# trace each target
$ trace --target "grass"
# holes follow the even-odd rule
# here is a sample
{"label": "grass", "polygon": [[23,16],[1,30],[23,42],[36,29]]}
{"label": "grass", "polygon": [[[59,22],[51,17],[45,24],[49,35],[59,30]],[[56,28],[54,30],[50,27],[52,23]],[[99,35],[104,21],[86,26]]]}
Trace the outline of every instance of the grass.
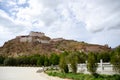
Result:
{"label": "grass", "polygon": [[92,75],[87,74],[75,73],[77,74],[73,73],[62,73],[59,71],[55,71],[49,70],[51,71],[46,71],[47,74],[51,76],[57,76],[61,78],[66,78],[74,80],[120,80],[120,75],[97,75],[97,77],[92,76]]}

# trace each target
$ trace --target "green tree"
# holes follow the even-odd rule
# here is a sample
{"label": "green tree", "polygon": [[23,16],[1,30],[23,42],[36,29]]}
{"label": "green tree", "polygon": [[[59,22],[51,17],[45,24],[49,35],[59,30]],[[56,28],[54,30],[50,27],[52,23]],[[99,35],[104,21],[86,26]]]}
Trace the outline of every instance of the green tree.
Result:
{"label": "green tree", "polygon": [[44,62],[44,66],[49,66],[49,61],[48,56],[45,56]]}
{"label": "green tree", "polygon": [[78,58],[77,53],[76,52],[72,52],[68,55],[67,59],[68,57],[68,63],[69,63],[73,73],[76,73],[77,71]]}
{"label": "green tree", "polygon": [[30,61],[31,57],[25,56],[19,56],[21,57],[17,57],[16,60],[16,64],[19,66],[23,65],[21,66],[26,65],[30,65]]}
{"label": "green tree", "polygon": [[67,62],[66,57],[68,54],[69,53],[65,51],[64,53],[61,53],[60,58],[59,66],[62,72],[64,73],[68,73],[69,72]]}
{"label": "green tree", "polygon": [[16,60],[15,59],[11,57],[12,58],[6,58],[4,61],[4,65],[7,66],[15,66],[16,64]]}
{"label": "green tree", "polygon": [[40,55],[40,56],[37,61],[37,66],[43,66],[45,63],[45,55]]}
{"label": "green tree", "polygon": [[87,68],[88,70],[92,75],[96,74],[97,67],[98,67],[96,55],[95,54],[91,52],[92,53],[88,53]]}
{"label": "green tree", "polygon": [[99,60],[102,59],[104,63],[105,62],[110,62],[110,52],[102,52],[100,53],[96,53],[97,55],[97,62],[101,61]]}
{"label": "green tree", "polygon": [[31,65],[37,65],[38,57],[32,57],[30,60]]}
{"label": "green tree", "polygon": [[26,57],[25,56],[21,56],[21,57],[16,58],[16,62],[18,66],[20,66],[23,65],[21,66],[26,65],[26,60],[25,62]]}
{"label": "green tree", "polygon": [[116,48],[111,57],[111,63],[113,64],[113,68],[116,72],[120,73],[120,46]]}
{"label": "green tree", "polygon": [[30,63],[31,65],[35,65],[36,66],[38,61],[40,57],[40,55],[39,54],[35,54],[31,56],[30,57]]}
{"label": "green tree", "polygon": [[2,65],[4,63],[5,57],[4,58],[1,54],[0,57],[0,65]]}
{"label": "green tree", "polygon": [[51,54],[49,59],[51,64],[54,65],[58,65],[59,63],[59,56],[57,54],[53,53]]}
{"label": "green tree", "polygon": [[75,52],[77,58],[77,62],[80,63],[85,63],[86,59],[87,61],[87,56],[84,52],[76,51]]}

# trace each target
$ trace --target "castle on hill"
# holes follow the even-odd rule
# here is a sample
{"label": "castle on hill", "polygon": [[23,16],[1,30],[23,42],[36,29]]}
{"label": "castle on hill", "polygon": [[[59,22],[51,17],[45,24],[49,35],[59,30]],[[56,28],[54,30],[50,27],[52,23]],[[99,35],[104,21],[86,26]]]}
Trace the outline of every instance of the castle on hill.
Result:
{"label": "castle on hill", "polygon": [[47,37],[46,36],[45,34],[41,32],[36,32],[32,31],[28,34],[30,35],[26,35],[18,36],[16,37],[18,38],[20,42],[37,42],[35,41],[42,43],[50,43],[51,41],[55,41],[54,42],[63,40],[63,38],[55,38],[51,39]]}
{"label": "castle on hill", "polygon": [[45,36],[45,34],[41,32],[37,32],[31,31],[29,35],[30,36],[36,36],[41,37]]}

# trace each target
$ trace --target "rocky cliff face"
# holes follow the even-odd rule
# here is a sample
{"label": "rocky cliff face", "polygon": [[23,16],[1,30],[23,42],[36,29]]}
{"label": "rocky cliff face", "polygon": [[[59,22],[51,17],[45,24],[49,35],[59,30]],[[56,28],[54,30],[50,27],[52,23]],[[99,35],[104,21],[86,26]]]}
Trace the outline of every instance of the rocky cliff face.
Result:
{"label": "rocky cliff face", "polygon": [[4,55],[17,56],[25,55],[38,54],[45,54],[56,53],[60,53],[66,50],[71,51],[77,50],[78,51],[82,51],[86,52],[86,53],[90,51],[93,52],[102,52],[111,50],[110,48],[106,46],[98,45],[90,44],[82,42],[78,42],[73,40],[66,40],[62,38],[58,38],[52,39],[44,35],[46,34],[39,32],[32,32],[28,35],[21,36],[17,36],[15,39],[9,40],[11,41],[5,42],[5,43],[0,49],[0,54]]}

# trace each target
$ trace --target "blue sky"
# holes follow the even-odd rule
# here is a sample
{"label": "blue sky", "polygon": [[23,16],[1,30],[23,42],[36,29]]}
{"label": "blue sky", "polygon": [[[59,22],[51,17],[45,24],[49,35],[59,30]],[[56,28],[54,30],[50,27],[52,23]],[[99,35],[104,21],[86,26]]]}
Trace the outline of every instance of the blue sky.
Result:
{"label": "blue sky", "polygon": [[1,46],[7,41],[14,38],[19,35],[25,35],[29,34],[30,31],[38,31],[43,32],[48,36],[52,38],[62,37],[66,39],[71,39],[79,41],[83,41],[88,43],[99,44],[103,45],[107,44],[111,47],[115,47],[119,45],[120,45],[120,0],[0,0],[0,46]]}

